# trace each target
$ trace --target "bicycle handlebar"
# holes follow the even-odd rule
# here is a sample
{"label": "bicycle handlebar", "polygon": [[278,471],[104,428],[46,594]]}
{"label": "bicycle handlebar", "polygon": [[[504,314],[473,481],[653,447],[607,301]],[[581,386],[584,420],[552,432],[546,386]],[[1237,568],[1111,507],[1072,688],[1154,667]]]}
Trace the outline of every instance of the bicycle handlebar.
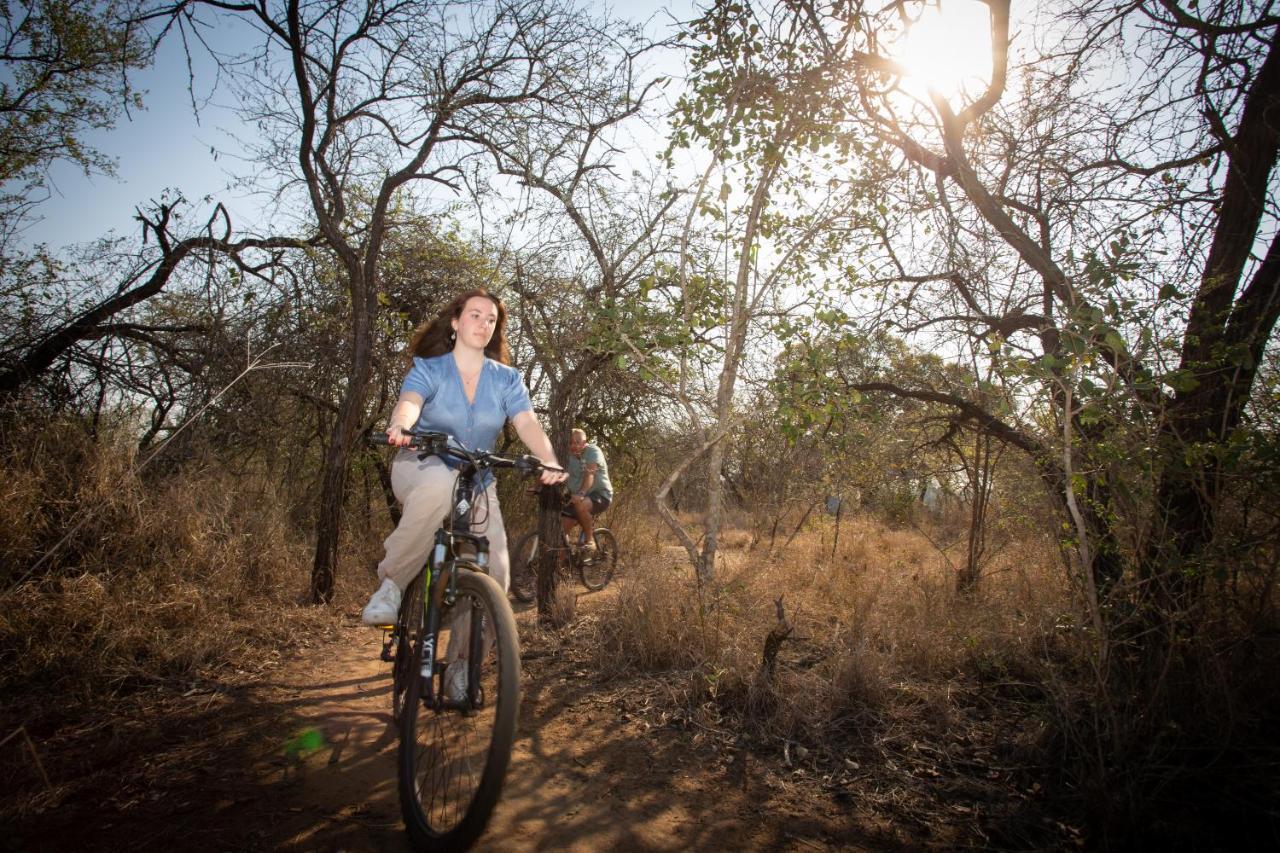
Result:
{"label": "bicycle handlebar", "polygon": [[[406,448],[422,451],[429,455],[450,456],[462,461],[470,462],[478,468],[513,468],[526,475],[533,475],[545,470],[563,472],[562,468],[544,464],[537,457],[527,454],[512,458],[503,457],[483,450],[470,451],[450,443],[451,438],[448,434],[440,432],[425,432],[421,433],[404,431],[412,439]],[[367,437],[370,444],[385,446],[393,446],[385,433],[375,433]]]}
{"label": "bicycle handlebar", "polygon": [[[445,433],[433,432],[419,433],[404,431],[406,435],[410,436],[411,440],[408,445],[403,445],[407,449],[416,449],[434,453],[439,452],[444,452],[450,449],[448,445],[449,436]],[[385,433],[375,433],[368,436],[369,443],[384,446],[393,446]]]}

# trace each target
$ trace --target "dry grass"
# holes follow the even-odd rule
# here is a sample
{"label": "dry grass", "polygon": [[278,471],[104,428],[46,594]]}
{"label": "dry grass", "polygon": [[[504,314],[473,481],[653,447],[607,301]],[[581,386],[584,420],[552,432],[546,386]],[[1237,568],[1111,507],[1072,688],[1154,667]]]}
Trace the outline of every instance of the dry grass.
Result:
{"label": "dry grass", "polygon": [[270,478],[192,465],[177,473],[148,479],[135,474],[132,453],[111,443],[91,444],[69,430],[46,441],[15,442],[3,474],[3,503],[0,507],[0,560],[6,568],[0,587],[0,691],[22,709],[27,723],[44,715],[72,715],[80,704],[98,703],[146,684],[181,682],[209,669],[254,666],[280,656],[280,649],[331,622],[331,613],[301,604],[310,563],[309,531],[297,531],[289,521],[286,501]]}
{"label": "dry grass", "polygon": [[[689,684],[684,699],[693,708],[711,701],[722,711],[739,716],[753,735],[825,749],[884,734],[885,729],[913,722],[944,726],[953,712],[950,693],[962,684],[998,684],[1014,691],[1041,679],[1047,644],[1060,648],[1068,640],[1055,627],[1068,607],[1068,592],[1057,577],[1056,555],[1048,544],[1031,541],[1007,550],[987,572],[976,595],[957,596],[952,566],[925,536],[862,519],[844,522],[834,557],[831,528],[801,533],[785,552],[772,556],[744,549],[750,536],[742,530],[728,530],[722,540],[739,546],[722,551],[716,584],[699,591],[680,552],[671,547],[622,579],[613,612],[602,619],[598,664],[608,673],[680,672]],[[767,633],[777,625],[775,600],[781,597],[792,630],[771,673],[764,672],[761,659]]]}
{"label": "dry grass", "polygon": [[574,622],[576,615],[577,593],[569,583],[556,585],[548,610],[548,623],[550,628],[555,629],[565,628]]}
{"label": "dry grass", "polygon": [[[844,520],[833,555],[834,528],[824,518],[772,556],[762,547],[721,549],[714,583],[697,585],[682,549],[667,545],[623,575],[618,593],[601,618],[595,645],[598,665],[606,676],[655,675],[672,713],[732,745],[744,742],[826,779],[842,779],[849,765],[906,804],[913,819],[931,811],[944,824],[950,787],[922,781],[944,776],[978,789],[998,776],[1006,803],[1017,802],[1029,785],[1055,790],[1051,807],[1068,826],[1097,838],[1138,839],[1158,822],[1161,838],[1203,841],[1225,824],[1242,839],[1274,838],[1275,756],[1274,725],[1280,654],[1274,630],[1242,627],[1230,618],[1184,638],[1153,684],[1114,665],[1106,678],[1099,672],[1093,639],[1051,536],[1033,533],[1001,542],[973,593],[956,593],[956,569],[963,561],[964,538],[947,529],[894,529],[864,517]],[[1207,605],[1232,613],[1225,597],[1268,603],[1274,587],[1263,572],[1254,591],[1222,589],[1206,594]],[[781,598],[791,630],[771,670],[762,663],[767,637],[778,625],[775,602]],[[1019,824],[1010,845],[1056,846],[1035,828]],[[991,764],[1025,769],[1020,784],[1005,772],[987,776]],[[1199,800],[1208,819],[1194,818],[1177,804]],[[723,541],[747,543],[746,533],[730,530]],[[1117,658],[1126,648],[1115,638],[1110,647]],[[935,543],[954,541],[944,554]]]}

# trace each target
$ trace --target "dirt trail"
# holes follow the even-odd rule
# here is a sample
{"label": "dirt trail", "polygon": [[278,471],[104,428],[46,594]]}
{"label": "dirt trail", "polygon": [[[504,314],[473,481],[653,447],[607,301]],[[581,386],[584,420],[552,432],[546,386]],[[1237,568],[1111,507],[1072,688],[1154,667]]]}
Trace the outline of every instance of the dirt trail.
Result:
{"label": "dirt trail", "polygon": [[[730,768],[706,763],[683,732],[655,728],[637,711],[648,702],[644,685],[592,684],[571,636],[557,639],[529,630],[533,613],[526,607],[521,613],[524,689],[518,738],[503,797],[477,850],[597,850],[607,849],[660,850],[770,848],[824,849],[835,826],[785,809],[762,815],[763,795]],[[273,755],[258,769],[263,778],[291,779],[287,809],[300,811],[276,830],[271,846],[304,850],[406,850],[395,787],[395,738],[389,715],[389,683],[385,665],[378,662],[376,637],[354,628],[349,639],[321,669],[336,676],[308,686],[293,686],[299,699],[296,726],[321,730],[328,745],[298,763]],[[580,618],[587,620],[605,593],[580,596]]]}
{"label": "dirt trail", "polygon": [[[400,821],[395,781],[396,736],[391,722],[388,666],[378,660],[379,634],[356,625],[353,618],[332,641],[305,651],[253,684],[184,696],[181,705],[93,741],[107,763],[89,788],[0,840],[0,850],[219,850],[396,851],[409,849]],[[654,682],[593,684],[573,635],[557,638],[531,630],[533,613],[525,606],[519,613],[524,663],[524,691],[517,745],[501,801],[477,850],[893,849],[905,846],[901,837],[870,815],[857,816],[833,799],[805,797],[776,771],[724,749],[712,749],[698,728],[663,725],[649,712]],[[588,620],[611,590],[579,596],[580,620]],[[112,742],[134,739],[112,760]]]}
{"label": "dirt trail", "polygon": [[[501,801],[479,846],[479,850],[666,850],[777,845],[787,838],[754,823],[750,799],[739,791],[726,796],[724,779],[701,764],[671,732],[652,733],[646,722],[623,710],[630,703],[644,700],[586,680],[588,673],[576,665],[571,648],[553,640],[535,641],[524,643],[524,690],[519,737]],[[353,676],[311,688],[321,700],[299,709],[298,725],[322,730],[329,745],[298,763],[274,769],[276,776],[293,776],[289,806],[310,812],[293,833],[281,832],[275,837],[280,846],[311,850],[406,850],[394,782],[395,741],[387,708],[389,700],[385,666],[377,663],[374,637],[354,637],[326,667]],[[269,778],[280,758],[274,756],[262,770]]]}

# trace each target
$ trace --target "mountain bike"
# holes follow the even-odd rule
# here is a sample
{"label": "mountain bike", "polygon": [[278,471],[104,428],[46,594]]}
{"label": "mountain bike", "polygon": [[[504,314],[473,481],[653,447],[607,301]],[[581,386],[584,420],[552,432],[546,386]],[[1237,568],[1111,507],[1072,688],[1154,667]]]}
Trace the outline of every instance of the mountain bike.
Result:
{"label": "mountain bike", "polygon": [[[532,455],[509,459],[483,451],[465,451],[443,433],[413,433],[409,449],[420,451],[419,460],[433,454],[452,461],[459,471],[448,513],[437,531],[428,560],[404,592],[396,624],[387,627],[381,657],[393,665],[392,712],[399,729],[398,784],[402,815],[414,849],[460,849],[470,846],[482,833],[501,792],[514,741],[520,694],[520,655],[513,612],[499,584],[488,575],[489,539],[471,532],[476,513],[487,505],[485,492],[477,485],[482,472],[511,467],[529,476],[545,467]],[[466,666],[465,694],[452,696],[445,688],[449,667]],[[466,652],[451,664],[437,657],[446,647]],[[373,435],[370,443],[388,445],[384,435]]]}
{"label": "mountain bike", "polygon": [[[556,562],[558,568],[567,567],[576,573],[584,586],[593,592],[603,589],[612,578],[616,569],[618,550],[616,539],[610,530],[604,527],[598,527],[593,530],[594,550],[587,549],[562,534],[554,550],[558,552]],[[510,591],[518,601],[527,602],[534,600],[536,593],[536,568],[540,554],[538,534],[536,530],[522,536],[510,553],[511,570]],[[562,505],[567,505],[569,500],[568,490],[561,488]]]}

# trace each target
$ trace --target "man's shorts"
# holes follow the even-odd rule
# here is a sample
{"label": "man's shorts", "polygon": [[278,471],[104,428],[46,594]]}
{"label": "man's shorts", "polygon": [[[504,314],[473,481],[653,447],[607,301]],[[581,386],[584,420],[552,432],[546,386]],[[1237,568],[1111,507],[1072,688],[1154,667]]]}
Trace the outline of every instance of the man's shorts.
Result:
{"label": "man's shorts", "polygon": [[[593,517],[601,514],[611,505],[611,498],[606,497],[597,493],[593,493],[586,496],[591,502],[591,513]],[[572,518],[576,518],[571,505],[567,505],[562,510],[562,516]]]}

